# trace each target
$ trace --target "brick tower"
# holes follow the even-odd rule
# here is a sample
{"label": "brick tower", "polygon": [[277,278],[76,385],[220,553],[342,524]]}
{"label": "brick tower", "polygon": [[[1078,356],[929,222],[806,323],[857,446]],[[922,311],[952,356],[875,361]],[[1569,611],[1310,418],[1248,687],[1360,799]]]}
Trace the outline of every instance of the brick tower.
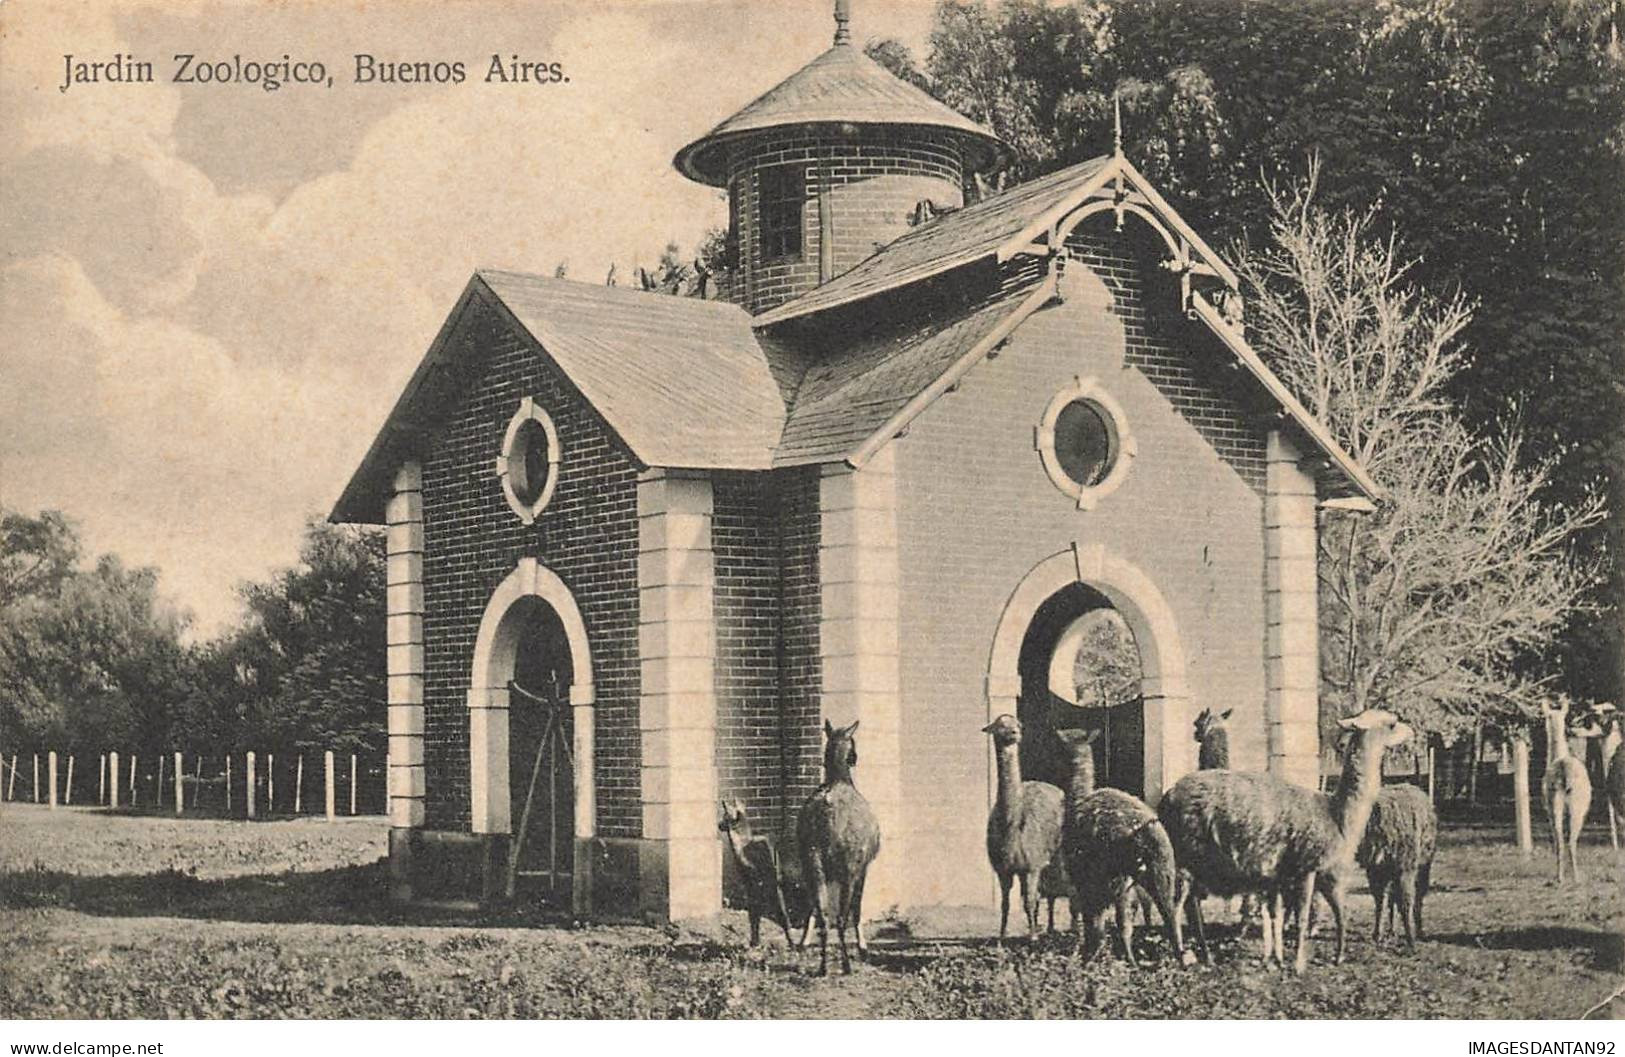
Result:
{"label": "brick tower", "polygon": [[800,70],[678,152],[673,164],[692,180],[729,190],[729,226],[739,250],[737,300],[755,314],[794,298],[854,266],[908,230],[917,207],[926,200],[937,210],[961,207],[966,176],[996,165],[1006,149],[993,133],[892,75],[851,43],[847,0],[836,0],[834,45]]}

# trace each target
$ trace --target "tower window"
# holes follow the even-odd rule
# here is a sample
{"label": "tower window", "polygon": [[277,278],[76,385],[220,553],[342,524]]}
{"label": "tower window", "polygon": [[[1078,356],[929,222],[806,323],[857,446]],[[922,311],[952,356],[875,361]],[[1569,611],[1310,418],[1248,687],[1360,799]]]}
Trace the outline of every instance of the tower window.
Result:
{"label": "tower window", "polygon": [[802,214],[806,196],[806,172],[803,166],[785,165],[761,169],[758,173],[758,207],[760,251],[763,258],[800,257],[803,245]]}

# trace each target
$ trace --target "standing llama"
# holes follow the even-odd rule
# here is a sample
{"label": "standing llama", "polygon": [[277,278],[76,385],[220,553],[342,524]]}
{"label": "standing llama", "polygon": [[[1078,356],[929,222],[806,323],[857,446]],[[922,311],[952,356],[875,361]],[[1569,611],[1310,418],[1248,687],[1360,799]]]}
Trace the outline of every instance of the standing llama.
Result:
{"label": "standing llama", "polygon": [[825,781],[803,804],[798,819],[797,835],[803,866],[803,879],[819,929],[820,951],[819,976],[827,973],[828,921],[833,911],[838,934],[843,972],[850,974],[851,965],[846,938],[848,923],[853,925],[860,957],[868,952],[861,929],[863,892],[868,867],[879,852],[881,835],[874,811],[853,784],[852,769],[858,759],[854,735],[859,722],[836,730],[826,718],[824,729],[826,740],[824,759]]}
{"label": "standing llama", "polygon": [[[1210,959],[1199,900],[1190,898],[1198,888],[1223,897],[1254,891],[1270,900],[1263,910],[1266,955],[1282,964],[1285,956],[1280,924],[1286,891],[1291,890],[1304,908],[1310,906],[1319,873],[1332,872],[1332,883],[1319,887],[1332,909],[1336,927],[1336,962],[1341,962],[1345,947],[1344,882],[1381,785],[1382,758],[1387,749],[1410,738],[1412,729],[1387,710],[1369,709],[1338,722],[1353,733],[1338,787],[1331,796],[1295,786],[1274,775],[1220,770],[1196,771],[1179,780],[1161,799],[1158,814],[1176,851],[1180,869],[1178,904],[1187,908],[1204,961]],[[1294,970],[1300,973],[1307,969],[1309,928],[1299,928]]]}
{"label": "standing llama", "polygon": [[1569,707],[1566,700],[1554,703],[1543,711],[1546,731],[1548,759],[1542,786],[1542,800],[1551,822],[1554,846],[1557,857],[1557,883],[1564,882],[1564,849],[1566,843],[1574,880],[1579,883],[1583,878],[1577,856],[1578,843],[1592,796],[1591,783],[1582,759],[1571,754],[1568,742],[1567,718]]}
{"label": "standing llama", "polygon": [[722,818],[718,828],[726,835],[730,852],[745,883],[750,931],[749,945],[754,948],[760,945],[760,923],[764,917],[782,926],[788,946],[796,946],[790,932],[792,924],[804,924],[800,946],[805,946],[807,919],[793,919],[788,908],[778,852],[768,837],[754,835],[742,801],[721,802]]}
{"label": "standing llama", "polygon": [[1230,769],[1229,734],[1226,722],[1234,712],[1232,708],[1216,715],[1211,709],[1204,708],[1194,721],[1194,737],[1199,746],[1198,759],[1198,770],[1225,770]]}
{"label": "standing llama", "polygon": [[[997,798],[987,822],[986,843],[989,860],[999,880],[1001,892],[1000,943],[1006,940],[1012,883],[1019,879],[1022,904],[1030,938],[1036,938],[1038,926],[1039,875],[1054,858],[1061,842],[1063,813],[1062,790],[1048,782],[1022,781],[1020,760],[1021,724],[1015,717],[1005,713],[981,730],[993,737],[998,775]],[[1053,901],[1049,911],[1053,928]]]}
{"label": "standing llama", "polygon": [[1155,813],[1141,801],[1122,790],[1095,787],[1093,741],[1099,732],[1067,729],[1055,731],[1071,757],[1071,776],[1067,792],[1062,851],[1073,886],[1074,929],[1080,920],[1087,929],[1087,943],[1080,942],[1079,951],[1088,960],[1104,950],[1104,914],[1115,904],[1118,927],[1125,954],[1131,965],[1138,965],[1133,947],[1133,894],[1137,885],[1151,896],[1161,910],[1174,956],[1186,961],[1175,899],[1177,874],[1173,846]]}
{"label": "standing llama", "polygon": [[1612,703],[1602,703],[1594,706],[1584,717],[1582,734],[1589,738],[1600,738],[1600,774],[1606,797],[1610,842],[1617,851],[1621,846],[1621,837],[1625,832],[1625,728],[1625,718]]}
{"label": "standing llama", "polygon": [[1389,916],[1388,929],[1392,932],[1392,918],[1396,909],[1403,922],[1407,947],[1412,948],[1422,936],[1422,905],[1430,886],[1431,868],[1436,849],[1438,824],[1434,803],[1425,791],[1410,783],[1382,787],[1376,800],[1365,833],[1356,851],[1356,860],[1364,871],[1375,903],[1374,942],[1379,943],[1383,940],[1385,904]]}

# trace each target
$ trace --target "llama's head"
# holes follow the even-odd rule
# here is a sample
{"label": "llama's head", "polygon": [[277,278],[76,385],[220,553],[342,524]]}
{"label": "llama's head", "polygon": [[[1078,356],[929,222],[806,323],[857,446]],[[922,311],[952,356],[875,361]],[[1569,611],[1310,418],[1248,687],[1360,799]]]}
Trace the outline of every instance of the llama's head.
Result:
{"label": "llama's head", "polygon": [[1593,706],[1585,712],[1578,715],[1570,726],[1569,733],[1574,736],[1584,738],[1595,738],[1606,737],[1618,725],[1619,717],[1616,707],[1609,703],[1601,703]]}
{"label": "llama's head", "polygon": [[1233,709],[1228,709],[1216,715],[1211,709],[1204,708],[1194,721],[1194,739],[1199,744],[1207,742],[1210,736],[1214,733],[1225,729],[1225,723],[1233,713]]}
{"label": "llama's head", "polygon": [[1351,732],[1350,747],[1352,751],[1378,752],[1403,743],[1414,735],[1414,730],[1391,711],[1379,708],[1369,708],[1353,716],[1339,719],[1338,724],[1343,730]]}
{"label": "llama's head", "polygon": [[719,801],[721,812],[721,820],[718,826],[720,832],[732,834],[748,840],[751,836],[751,827],[742,801]]}
{"label": "llama's head", "polygon": [[1022,726],[1017,718],[1008,714],[1002,714],[981,729],[985,733],[992,735],[996,746],[1002,747],[1019,743],[1022,737]]}
{"label": "llama's head", "polygon": [[1055,735],[1072,758],[1076,759],[1086,752],[1092,757],[1092,749],[1089,748],[1100,735],[1101,731],[1097,729],[1062,728],[1054,731]]}
{"label": "llama's head", "polygon": [[843,728],[835,728],[827,718],[824,725],[826,741],[824,760],[826,776],[833,777],[850,774],[851,769],[858,761],[855,739],[855,732],[859,725],[859,721],[854,721],[851,725]]}

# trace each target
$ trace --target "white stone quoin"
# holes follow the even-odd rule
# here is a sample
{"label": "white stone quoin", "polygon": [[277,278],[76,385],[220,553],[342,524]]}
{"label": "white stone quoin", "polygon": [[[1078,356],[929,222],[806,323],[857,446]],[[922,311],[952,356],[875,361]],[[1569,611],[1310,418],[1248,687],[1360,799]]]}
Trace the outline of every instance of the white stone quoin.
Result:
{"label": "white stone quoin", "polygon": [[1267,437],[1265,517],[1267,638],[1266,643],[1266,718],[1270,772],[1310,789],[1317,786],[1319,768],[1316,484],[1312,474],[1301,467],[1301,453],[1281,431],[1273,431]]}
{"label": "white stone quoin", "polygon": [[645,839],[640,902],[645,912],[674,920],[715,915],[721,910],[721,847],[717,833],[715,643],[713,616],[714,560],[712,545],[713,491],[709,478],[656,469],[643,473],[638,484],[639,554],[639,621],[642,830]]}
{"label": "white stone quoin", "polygon": [[391,831],[391,857],[396,867],[394,890],[398,897],[410,898],[409,865],[411,832],[423,826],[425,817],[423,572],[424,530],[421,470],[419,464],[409,460],[396,472],[394,491],[386,506],[387,538],[387,664],[388,808]]}
{"label": "white stone quoin", "polygon": [[864,895],[864,913],[870,920],[909,901],[902,882],[907,842],[902,805],[899,638],[899,573],[896,506],[895,450],[888,444],[858,471],[841,464],[823,466],[820,492],[821,538],[820,543],[821,599],[820,648],[823,678],[822,717],[840,727],[858,721],[859,762],[854,772],[854,782],[874,810],[881,830],[882,850],[868,872]]}

